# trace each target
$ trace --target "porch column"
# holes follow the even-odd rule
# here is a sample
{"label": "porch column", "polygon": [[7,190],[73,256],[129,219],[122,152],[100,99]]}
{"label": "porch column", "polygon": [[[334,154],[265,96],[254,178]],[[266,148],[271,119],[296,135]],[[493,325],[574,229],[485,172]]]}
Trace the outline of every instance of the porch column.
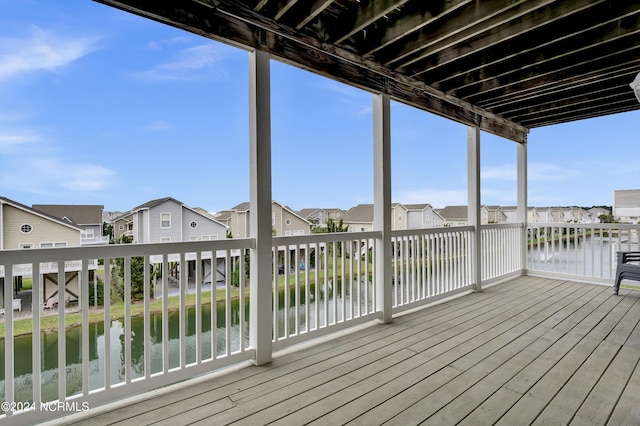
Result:
{"label": "porch column", "polygon": [[471,247],[471,280],[474,286],[475,291],[482,291],[481,274],[481,261],[482,257],[481,248],[481,225],[480,202],[480,128],[476,126],[469,126],[467,134],[468,176],[468,222],[475,230]]}
{"label": "porch column", "polygon": [[392,278],[391,263],[391,175],[390,97],[386,94],[376,94],[373,100],[374,144],[374,229],[381,232],[381,237],[376,240],[376,268],[375,272],[376,292],[376,306],[382,313],[381,321],[386,324],[392,321],[392,291],[391,282]]}
{"label": "porch column", "polygon": [[255,350],[255,358],[253,362],[257,365],[268,363],[272,358],[272,320],[271,287],[272,277],[271,262],[272,254],[271,193],[271,140],[270,117],[270,55],[262,51],[249,52],[249,107],[250,155],[250,237],[255,241],[255,245],[250,251],[250,344]]}
{"label": "porch column", "polygon": [[527,212],[528,196],[527,189],[528,185],[527,176],[527,142],[517,143],[517,200],[516,221],[523,224],[521,235],[521,242],[520,265],[522,270],[526,272],[527,266],[526,262],[527,254],[527,240],[528,236],[527,231],[527,221],[528,217]]}

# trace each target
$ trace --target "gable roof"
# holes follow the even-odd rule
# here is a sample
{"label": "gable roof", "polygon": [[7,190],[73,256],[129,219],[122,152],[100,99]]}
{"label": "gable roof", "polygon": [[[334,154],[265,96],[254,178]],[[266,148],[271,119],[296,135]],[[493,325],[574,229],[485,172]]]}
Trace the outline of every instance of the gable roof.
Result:
{"label": "gable roof", "polygon": [[447,206],[442,209],[438,209],[437,211],[444,219],[449,220],[464,220],[464,221],[468,220],[468,206]]}
{"label": "gable roof", "polygon": [[351,208],[342,216],[343,222],[370,223],[373,223],[374,219],[374,204],[360,204]]}
{"label": "gable roof", "polygon": [[168,201],[171,201],[179,205],[184,205],[183,203],[171,197],[164,197],[166,198],[162,198],[149,201],[136,207],[131,210],[134,211],[146,209],[148,209],[154,207]]}
{"label": "gable roof", "polygon": [[18,209],[26,212],[43,218],[49,220],[78,231],[83,231],[82,229],[75,225],[56,217],[49,214],[45,212],[39,211],[10,199],[0,196],[0,204],[6,204]]}
{"label": "gable roof", "polygon": [[67,219],[71,223],[78,225],[102,225],[102,212],[104,209],[104,205],[61,205],[33,204],[32,208],[63,220]]}

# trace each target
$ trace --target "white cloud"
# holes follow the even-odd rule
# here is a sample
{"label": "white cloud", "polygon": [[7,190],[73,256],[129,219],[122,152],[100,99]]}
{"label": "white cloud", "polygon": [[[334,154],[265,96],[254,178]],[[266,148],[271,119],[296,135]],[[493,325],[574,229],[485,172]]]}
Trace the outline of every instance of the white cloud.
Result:
{"label": "white cloud", "polygon": [[557,181],[561,180],[572,179],[580,175],[580,172],[565,165],[560,165],[549,163],[532,163],[528,165],[528,181]]}
{"label": "white cloud", "polygon": [[163,80],[196,80],[217,79],[224,75],[225,71],[220,65],[221,59],[221,55],[216,45],[212,43],[183,49],[179,52],[169,61],[155,66],[149,70],[133,73],[132,76],[137,79],[162,81]]}
{"label": "white cloud", "polygon": [[517,181],[517,171],[515,166],[509,165],[503,165],[501,166],[488,167],[481,170],[481,179],[493,180],[510,181]]}
{"label": "white cloud", "polygon": [[75,36],[71,37],[58,35],[44,30],[38,27],[33,27],[29,35],[25,38],[0,38],[0,81],[18,77],[28,73],[42,70],[51,71],[56,71],[95,50],[95,40]]}
{"label": "white cloud", "polygon": [[19,160],[11,161],[11,165],[0,173],[0,186],[29,193],[44,194],[49,194],[61,191],[76,193],[81,192],[91,192],[106,189],[110,184],[115,175],[115,172],[100,165],[88,164],[73,162],[60,158],[23,158]]}
{"label": "white cloud", "polygon": [[448,205],[466,205],[467,203],[468,193],[466,189],[456,189],[446,190],[430,188],[424,188],[424,189],[401,191],[397,194],[393,196],[393,201],[408,204],[428,203],[437,208],[442,208]]}
{"label": "white cloud", "polygon": [[5,150],[14,147],[40,141],[40,136],[30,131],[8,131],[2,130],[0,133],[0,150]]}

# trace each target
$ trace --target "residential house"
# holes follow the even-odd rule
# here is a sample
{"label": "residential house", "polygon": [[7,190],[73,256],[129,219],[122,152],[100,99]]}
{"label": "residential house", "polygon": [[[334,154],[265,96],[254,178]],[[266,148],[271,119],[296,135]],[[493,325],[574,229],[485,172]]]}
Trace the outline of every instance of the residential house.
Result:
{"label": "residential house", "polygon": [[633,189],[631,190],[614,190],[613,195],[613,216],[622,223],[640,223],[640,189]]}
{"label": "residential house", "polygon": [[[272,220],[273,236],[283,236],[306,235],[310,234],[312,223],[291,209],[274,200],[272,203]],[[249,207],[250,203],[244,202],[237,205],[230,210],[221,212],[215,216],[218,221],[225,221],[231,232],[232,238],[248,238],[250,229],[250,214]]]}
{"label": "residential house", "polygon": [[417,229],[439,227],[443,227],[445,223],[445,219],[429,204],[403,204],[407,211],[407,229]]}
{"label": "residential house", "polygon": [[[517,217],[517,206],[501,206],[500,208],[506,219],[505,222],[508,223],[514,223],[518,222]],[[527,207],[527,223],[534,223],[545,222],[544,215],[541,216],[539,208],[533,207]]]}
{"label": "residential house", "polygon": [[[83,229],[67,220],[63,220],[42,211],[34,209],[4,197],[0,197],[0,249],[5,250],[45,248],[76,247],[81,246]],[[44,304],[49,298],[55,297],[58,293],[58,279],[57,264],[42,264],[40,268],[41,280],[43,284],[42,300],[32,302]],[[73,264],[66,267],[64,290],[64,299],[66,303],[79,301],[80,279],[78,272],[80,265],[75,269]],[[19,268],[14,268],[14,297],[21,288],[22,277],[32,276],[32,265],[23,265]],[[4,302],[4,286],[0,288],[0,307]],[[95,267],[90,271],[91,275]]]}
{"label": "residential house", "polygon": [[588,213],[588,222],[586,223],[601,223],[601,217],[604,216],[609,216],[611,215],[611,211],[605,208],[595,207],[593,207],[587,211]]}
{"label": "residential house", "polygon": [[133,238],[133,212],[129,211],[113,219],[111,223],[112,224],[113,234],[114,239],[118,241],[124,236]]}
{"label": "residential house", "polygon": [[104,205],[61,205],[39,204],[31,205],[34,210],[40,211],[76,226],[82,229],[82,245],[105,244],[109,244],[109,238],[103,235],[103,225],[102,214],[104,209]]}
{"label": "residential house", "polygon": [[311,223],[315,226],[322,227],[326,227],[329,221],[332,220],[337,223],[341,219],[345,213],[345,211],[339,208],[305,208],[297,212],[298,215]]}
{"label": "residential house", "polygon": [[343,216],[343,224],[348,228],[348,232],[356,232],[371,231],[373,228],[373,204],[359,204],[349,209]]}
{"label": "residential house", "polygon": [[170,197],[150,201],[136,207],[131,211],[132,219],[132,234],[134,243],[149,243],[172,242],[224,239],[226,235],[226,226],[218,221],[212,216],[187,206],[183,203]]}
{"label": "residential house", "polygon": [[503,211],[501,206],[481,206],[480,215],[481,213],[481,224],[488,224],[507,223],[507,216]]}
{"label": "residential house", "polygon": [[444,218],[445,222],[445,226],[464,226],[468,225],[468,206],[446,206],[445,208],[436,210],[438,214]]}

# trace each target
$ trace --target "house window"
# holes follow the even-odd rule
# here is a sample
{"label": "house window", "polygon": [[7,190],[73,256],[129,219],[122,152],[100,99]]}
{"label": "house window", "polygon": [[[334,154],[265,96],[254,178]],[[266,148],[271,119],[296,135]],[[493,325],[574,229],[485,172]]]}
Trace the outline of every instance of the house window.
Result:
{"label": "house window", "polygon": [[124,225],[119,225],[119,230],[122,231],[124,230]]}
{"label": "house window", "polygon": [[166,243],[171,242],[171,237],[162,237],[161,239],[161,243]]}
{"label": "house window", "polygon": [[402,221],[402,214],[399,214],[398,217],[398,221]]}
{"label": "house window", "polygon": [[198,237],[196,236],[191,236],[190,239],[190,241],[198,241]]}
{"label": "house window", "polygon": [[57,247],[55,248],[65,247],[67,246],[66,242],[46,242],[44,243],[40,243],[40,248],[52,248]]}
{"label": "house window", "polygon": [[191,221],[189,226],[193,229],[197,228],[198,225],[196,221]]}
{"label": "house window", "polygon": [[19,248],[22,249],[31,249],[33,248],[33,244],[31,243],[22,243],[24,244],[19,244]]}
{"label": "house window", "polygon": [[32,226],[29,224],[22,224],[20,227],[20,231],[23,233],[30,233],[32,230]]}
{"label": "house window", "polygon": [[272,225],[275,225],[275,214],[276,213],[272,212]]}
{"label": "house window", "polygon": [[171,213],[161,213],[161,228],[170,228],[171,226]]}
{"label": "house window", "polygon": [[93,238],[94,236],[94,229],[87,229],[86,228],[85,233],[86,238]]}
{"label": "house window", "polygon": [[285,225],[291,225],[291,219],[286,219],[285,223],[287,224]]}

